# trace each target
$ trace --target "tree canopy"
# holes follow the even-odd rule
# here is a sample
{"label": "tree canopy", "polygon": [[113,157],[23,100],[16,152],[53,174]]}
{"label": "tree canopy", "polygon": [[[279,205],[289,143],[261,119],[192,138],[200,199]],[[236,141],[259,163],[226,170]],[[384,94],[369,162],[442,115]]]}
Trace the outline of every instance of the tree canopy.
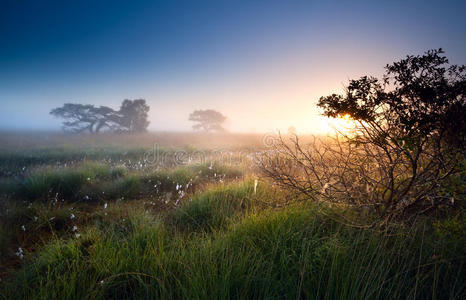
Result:
{"label": "tree canopy", "polygon": [[410,56],[386,66],[386,72],[382,80],[373,77],[365,76],[355,80],[351,80],[344,95],[332,95],[320,98],[318,105],[323,109],[326,116],[333,117],[347,115],[369,126],[379,127],[381,135],[390,134],[413,142],[423,140],[426,136],[448,139],[450,143],[463,144],[466,130],[465,123],[466,110],[465,106],[466,84],[466,71],[465,66],[449,65],[442,49],[428,51],[424,55]]}
{"label": "tree canopy", "polygon": [[64,119],[62,126],[63,130],[78,133],[83,132],[98,133],[103,130],[115,132],[126,132],[133,133],[146,131],[149,124],[147,118],[150,107],[146,103],[144,99],[129,100],[125,99],[122,103],[120,109],[117,111],[109,107],[103,106],[98,107],[88,104],[80,104],[66,103],[61,107],[53,109],[50,114]]}

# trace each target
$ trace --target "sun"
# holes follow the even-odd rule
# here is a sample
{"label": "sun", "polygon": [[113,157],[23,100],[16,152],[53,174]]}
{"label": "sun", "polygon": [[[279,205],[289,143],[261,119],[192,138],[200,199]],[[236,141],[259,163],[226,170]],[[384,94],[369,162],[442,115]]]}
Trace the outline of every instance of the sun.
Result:
{"label": "sun", "polygon": [[338,115],[340,116],[334,118],[328,117],[323,117],[322,124],[322,131],[326,133],[332,133],[339,132],[345,134],[350,134],[356,127],[356,123],[354,119],[348,114],[344,114],[346,115]]}

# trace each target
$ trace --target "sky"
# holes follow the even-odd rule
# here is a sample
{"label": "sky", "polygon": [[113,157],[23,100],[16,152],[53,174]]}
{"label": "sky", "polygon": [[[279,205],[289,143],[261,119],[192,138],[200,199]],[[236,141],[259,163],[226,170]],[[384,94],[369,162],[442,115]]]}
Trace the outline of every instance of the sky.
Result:
{"label": "sky", "polygon": [[0,129],[60,130],[61,120],[49,115],[50,110],[67,102],[110,106],[117,109],[123,99],[145,98],[150,106],[150,130],[175,131],[190,131],[189,113],[198,109],[216,109],[228,117],[225,125],[231,132],[266,132],[286,129],[292,125],[300,132],[323,132],[325,124],[316,105],[320,96],[341,92],[349,80],[365,75],[381,76],[384,66],[409,54],[421,54],[427,50],[443,47],[451,63],[466,65],[466,1],[272,1],[117,1],[52,1],[0,0]]}

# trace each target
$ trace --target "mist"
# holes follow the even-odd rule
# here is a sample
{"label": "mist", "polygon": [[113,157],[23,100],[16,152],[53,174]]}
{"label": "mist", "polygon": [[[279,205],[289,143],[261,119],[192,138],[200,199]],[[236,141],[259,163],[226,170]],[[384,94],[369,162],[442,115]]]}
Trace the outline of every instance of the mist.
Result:
{"label": "mist", "polygon": [[[432,48],[443,47],[454,64],[466,58],[464,4],[451,2],[440,7],[423,1],[422,5],[397,3],[387,4],[340,3],[320,4],[314,2],[285,4],[245,3],[238,5],[212,3],[203,5],[204,9],[194,11],[192,5],[152,4],[148,3],[131,6],[103,2],[92,6],[63,3],[50,9],[38,4],[23,5],[10,3],[0,13],[3,31],[0,35],[0,129],[5,130],[60,130],[61,121],[48,113],[53,109],[67,103],[103,105],[116,109],[124,99],[145,99],[150,107],[148,129],[152,131],[191,131],[188,114],[197,109],[214,109],[226,115],[225,128],[232,132],[253,132],[284,131],[293,125],[300,133],[321,132],[323,119],[315,105],[320,97],[333,93],[341,93],[349,79],[365,75],[380,76],[385,64],[410,54],[419,53]],[[417,24],[429,19],[422,27]]]}

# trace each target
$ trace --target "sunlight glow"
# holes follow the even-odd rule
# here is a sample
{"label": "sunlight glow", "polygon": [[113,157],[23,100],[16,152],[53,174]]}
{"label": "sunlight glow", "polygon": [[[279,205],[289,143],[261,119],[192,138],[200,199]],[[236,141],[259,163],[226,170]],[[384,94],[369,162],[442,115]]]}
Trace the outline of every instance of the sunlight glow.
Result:
{"label": "sunlight glow", "polygon": [[343,134],[350,134],[356,127],[356,122],[351,117],[349,114],[346,114],[342,116],[338,116],[337,118],[324,117],[322,121],[322,132],[325,133],[332,133],[339,132]]}

